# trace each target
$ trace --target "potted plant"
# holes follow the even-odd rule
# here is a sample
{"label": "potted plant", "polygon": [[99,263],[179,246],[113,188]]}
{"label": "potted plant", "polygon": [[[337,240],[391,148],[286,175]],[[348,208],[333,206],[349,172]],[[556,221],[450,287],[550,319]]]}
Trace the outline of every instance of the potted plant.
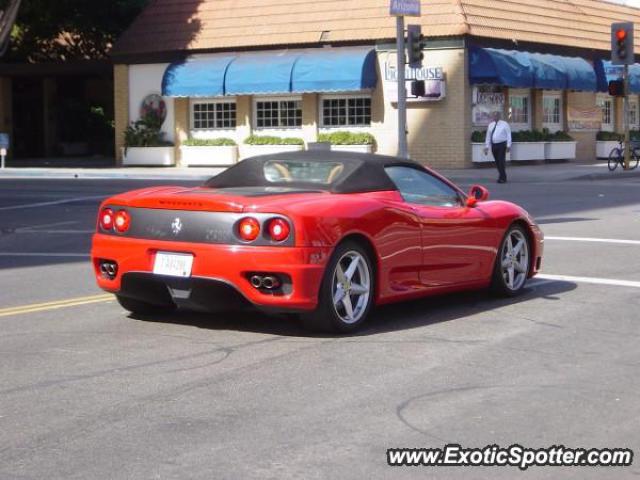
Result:
{"label": "potted plant", "polygon": [[601,131],[596,134],[596,157],[600,159],[608,159],[610,154],[613,149],[618,147],[618,144],[622,137],[621,135],[614,132]]}
{"label": "potted plant", "polygon": [[[474,131],[471,138],[472,154],[472,163],[485,163],[494,162],[494,159],[490,150],[486,155],[484,152],[485,147],[486,131]],[[506,160],[509,161],[511,160],[511,154],[507,152]]]}
{"label": "potted plant", "polygon": [[513,132],[512,137],[512,146],[511,157],[512,161],[522,161],[545,160],[545,137],[544,133],[537,130],[528,130],[524,131]]}
{"label": "potted plant", "polygon": [[576,142],[567,132],[561,131],[552,134],[548,130],[544,130],[546,138],[545,149],[545,160],[549,161],[562,160],[570,160],[576,158]]}
{"label": "potted plant", "polygon": [[302,138],[286,138],[274,136],[264,136],[252,135],[246,139],[241,147],[241,157],[242,159],[254,156],[285,152],[300,151],[304,149],[304,142]]}
{"label": "potted plant", "polygon": [[227,138],[205,139],[195,139],[191,138],[182,143],[180,147],[181,157],[181,165],[186,166],[227,166],[235,164],[238,159],[238,148],[236,143],[233,139]]}
{"label": "potted plant", "polygon": [[375,137],[369,133],[357,133],[345,131],[336,131],[336,132],[321,134],[318,137],[318,142],[326,142],[331,144],[331,150],[336,151],[343,151],[365,153],[373,153],[375,146]]}
{"label": "potted plant", "polygon": [[141,119],[129,125],[125,131],[125,146],[123,150],[123,166],[175,166],[175,153],[173,144],[164,140],[164,132],[161,131],[163,120],[155,111],[151,110],[144,115]]}

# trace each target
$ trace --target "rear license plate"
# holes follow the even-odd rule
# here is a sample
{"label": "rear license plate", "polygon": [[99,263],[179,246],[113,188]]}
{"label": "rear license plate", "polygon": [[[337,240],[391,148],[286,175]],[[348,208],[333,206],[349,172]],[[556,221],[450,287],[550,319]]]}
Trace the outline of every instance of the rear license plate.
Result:
{"label": "rear license plate", "polygon": [[191,276],[193,264],[194,255],[162,252],[157,252],[155,258],[153,273],[159,275],[173,276],[186,278]]}

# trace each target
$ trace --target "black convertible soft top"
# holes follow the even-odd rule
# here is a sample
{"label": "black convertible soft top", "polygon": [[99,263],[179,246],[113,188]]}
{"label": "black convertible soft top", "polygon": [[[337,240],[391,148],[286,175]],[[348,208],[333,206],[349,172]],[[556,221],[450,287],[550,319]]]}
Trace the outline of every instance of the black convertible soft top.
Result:
{"label": "black convertible soft top", "polygon": [[[206,182],[205,187],[220,189],[247,187],[284,187],[302,189],[324,190],[334,193],[355,193],[379,191],[393,191],[398,189],[386,173],[385,168],[391,166],[404,166],[424,170],[422,166],[416,162],[395,157],[370,154],[330,151],[303,151],[299,152],[290,152],[254,157],[246,159]],[[322,184],[312,182],[292,181],[285,181],[275,182],[267,180],[264,169],[266,163],[275,161],[290,162],[290,161],[340,163],[345,167],[340,174],[330,183]]]}

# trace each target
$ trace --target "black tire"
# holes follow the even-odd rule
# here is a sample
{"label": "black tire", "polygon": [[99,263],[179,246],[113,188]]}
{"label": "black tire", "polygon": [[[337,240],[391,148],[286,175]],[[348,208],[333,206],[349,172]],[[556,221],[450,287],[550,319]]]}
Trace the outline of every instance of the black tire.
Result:
{"label": "black tire", "polygon": [[[327,265],[320,289],[318,307],[311,313],[302,315],[303,323],[308,330],[321,333],[341,334],[354,332],[364,324],[374,304],[375,286],[375,272],[370,255],[362,245],[357,242],[349,240],[339,245],[336,249]],[[366,272],[358,267],[356,273],[352,275],[353,282],[349,281],[348,292],[353,287],[362,286],[368,277],[368,287],[369,293],[366,300],[358,294],[349,295],[348,302],[352,304],[352,299],[356,297],[356,308],[353,312],[354,318],[352,322],[346,321],[341,316],[346,314],[338,312],[343,308],[334,306],[334,290],[342,287],[342,283],[336,281],[338,262],[342,269],[345,262],[353,259],[357,254],[360,259],[357,264],[362,266]]]}
{"label": "black tire", "polygon": [[116,298],[119,304],[126,310],[134,314],[143,315],[155,315],[170,314],[176,310],[176,305],[155,305],[127,297],[116,295]]}
{"label": "black tire", "polygon": [[640,162],[640,153],[636,150],[634,150],[633,154],[630,160],[630,169],[633,170],[637,168]]}
{"label": "black tire", "polygon": [[[531,263],[531,242],[528,234],[522,226],[518,225],[513,225],[508,230],[500,244],[494,267],[492,279],[491,289],[494,294],[501,296],[512,297],[521,293],[525,286],[530,273]],[[505,268],[502,262],[507,262],[505,255],[508,249],[508,243],[511,238],[512,244],[514,239],[525,241],[522,247],[527,249],[520,252],[526,252],[526,260],[517,254],[512,260],[511,266],[515,277],[512,285],[509,285],[509,280],[506,278],[511,278],[508,272],[509,268]],[[516,270],[515,264],[521,270]],[[513,245],[514,250],[518,245]]]}
{"label": "black tire", "polygon": [[621,150],[618,148],[614,148],[611,152],[609,156],[608,165],[608,169],[613,172],[617,169],[618,165],[621,161],[622,156],[621,154]]}

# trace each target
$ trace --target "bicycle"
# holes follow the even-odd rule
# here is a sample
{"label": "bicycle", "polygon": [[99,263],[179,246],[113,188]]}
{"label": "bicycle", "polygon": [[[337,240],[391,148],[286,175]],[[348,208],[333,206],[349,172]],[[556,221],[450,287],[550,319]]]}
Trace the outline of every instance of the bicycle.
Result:
{"label": "bicycle", "polygon": [[[615,171],[619,164],[623,169],[625,168],[624,149],[624,142],[619,139],[619,147],[614,148],[610,153],[608,163],[609,171]],[[629,169],[632,170],[638,167],[640,160],[640,142],[631,142],[631,155]]]}

